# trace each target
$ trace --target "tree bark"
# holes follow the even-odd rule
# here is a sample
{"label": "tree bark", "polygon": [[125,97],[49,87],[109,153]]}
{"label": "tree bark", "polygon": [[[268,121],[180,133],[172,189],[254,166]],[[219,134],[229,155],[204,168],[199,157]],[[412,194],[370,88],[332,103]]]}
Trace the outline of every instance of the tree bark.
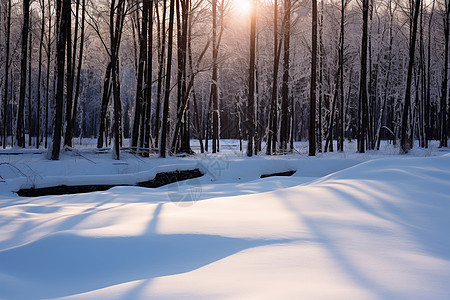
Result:
{"label": "tree bark", "polygon": [[410,41],[409,54],[409,59],[408,70],[404,103],[403,113],[402,117],[401,138],[401,147],[404,153],[407,153],[412,147],[409,139],[408,130],[409,121],[412,121],[410,116],[411,96],[411,87],[413,70],[414,66],[415,52],[417,29],[418,18],[420,7],[420,0],[415,0],[413,14],[414,14],[413,19]]}
{"label": "tree bark", "polygon": [[77,69],[76,84],[74,98],[73,109],[72,113],[70,130],[73,136],[73,132],[77,115],[80,86],[81,76],[81,70],[82,66],[84,49],[85,29],[86,2],[85,1],[87,0],[82,0],[82,17],[81,24],[80,45],[80,49],[78,62]]}
{"label": "tree bark", "polygon": [[41,27],[39,47],[38,75],[37,88],[37,107],[36,130],[36,148],[39,149],[40,145],[40,131],[41,105],[41,87],[42,65],[42,53],[43,43],[45,28],[45,4],[44,0],[40,0],[41,12]]}
{"label": "tree bark", "polygon": [[248,134],[247,155],[249,157],[253,156],[254,150],[254,136],[255,126],[254,122],[255,106],[255,72],[256,50],[256,17],[257,1],[253,0],[252,3],[251,19],[250,32],[250,55],[249,78],[249,88],[247,110],[247,130]]}
{"label": "tree bark", "polygon": [[50,77],[51,55],[51,36],[52,28],[51,23],[52,25],[51,8],[51,0],[48,0],[48,11],[49,17],[48,15],[49,20],[48,27],[47,48],[47,60],[46,81],[46,89],[45,110],[45,147],[47,150],[48,144],[48,133],[49,125],[48,127],[49,107],[50,85]]}
{"label": "tree bark", "polygon": [[[162,88],[164,80],[163,78],[164,70],[164,65],[166,46],[166,20],[167,0],[163,0],[163,11],[162,18],[160,22],[160,27],[162,27],[161,34],[161,41],[159,57],[158,83],[157,84],[157,99],[155,115],[155,142],[158,146],[160,133],[161,123],[161,108]],[[158,13],[158,8],[157,11]]]}
{"label": "tree bark", "polygon": [[286,153],[287,149],[287,145],[289,133],[289,92],[289,88],[290,54],[290,44],[291,10],[291,0],[285,0],[284,5],[285,20],[284,35],[284,45],[283,68],[282,96],[281,115],[280,146],[281,152]]}
{"label": "tree bark", "polygon": [[171,83],[171,71],[173,52],[173,40],[174,18],[175,5],[174,1],[170,1],[169,17],[168,40],[167,66],[166,71],[166,78],[164,102],[162,122],[161,136],[160,147],[160,157],[165,158],[166,156],[167,129],[169,112],[170,85]]}
{"label": "tree bark", "polygon": [[7,125],[8,99],[9,89],[8,91],[9,85],[9,70],[10,62],[9,64],[10,56],[10,42],[11,20],[11,0],[8,0],[7,4],[7,8],[6,41],[5,39],[6,45],[5,70],[5,82],[3,98],[3,134],[2,132],[3,140],[3,149],[7,148],[6,147],[7,141]]}
{"label": "tree bark", "polygon": [[363,0],[363,28],[361,52],[361,60],[360,83],[359,105],[358,114],[359,112],[358,121],[358,152],[363,153],[365,152],[365,142],[367,129],[368,105],[367,82],[367,53],[368,31],[368,20],[369,4],[369,0]]}
{"label": "tree bark", "polygon": [[[269,132],[267,140],[266,154],[269,155],[276,151],[277,133],[277,126],[278,122],[277,118],[278,114],[278,77],[280,57],[280,50],[278,44],[278,1],[276,0],[274,2],[274,47],[273,68],[272,91],[271,100],[271,104],[269,120]],[[280,47],[281,45],[281,39],[280,41]]]}
{"label": "tree bark", "polygon": [[26,90],[27,68],[28,41],[30,21],[30,0],[23,0],[23,14],[22,37],[21,62],[20,87],[18,109],[17,121],[16,136],[16,140],[17,146],[22,148],[25,147],[24,117],[24,111]]}
{"label": "tree bark", "polygon": [[448,66],[449,46],[450,8],[449,0],[445,0],[445,14],[443,22],[444,22],[444,32],[445,36],[444,38],[445,42],[444,51],[444,73],[442,81],[442,86],[440,106],[441,124],[441,128],[440,147],[448,147],[447,118],[447,104],[448,98],[447,100],[448,88],[448,70],[449,64]]}
{"label": "tree bark", "polygon": [[64,98],[64,78],[65,56],[66,39],[67,37],[66,31],[67,21],[69,17],[70,13],[70,0],[62,0],[62,11],[61,16],[59,19],[59,25],[57,29],[58,34],[57,47],[57,84],[56,99],[55,122],[53,133],[51,160],[59,160],[60,149],[61,145],[62,125],[63,110]]}
{"label": "tree bark", "polygon": [[311,77],[310,100],[309,132],[309,156],[315,156],[316,152],[316,132],[315,128],[316,122],[316,101],[317,79],[317,0],[313,0],[312,3],[312,48]]}

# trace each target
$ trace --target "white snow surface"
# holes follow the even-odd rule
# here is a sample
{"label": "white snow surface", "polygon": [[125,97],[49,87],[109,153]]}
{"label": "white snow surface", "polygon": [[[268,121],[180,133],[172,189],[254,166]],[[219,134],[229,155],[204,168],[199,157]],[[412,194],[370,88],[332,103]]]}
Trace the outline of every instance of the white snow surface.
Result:
{"label": "white snow surface", "polygon": [[[251,158],[236,150],[237,141],[223,145],[221,154],[209,154],[183,158],[142,158],[126,153],[121,161],[114,161],[109,154],[95,154],[88,149],[63,154],[61,161],[47,161],[44,154],[7,155],[0,153],[0,199],[0,299],[33,299],[56,298],[79,299],[450,299],[450,151],[433,146],[427,150],[415,150],[406,155],[395,154],[396,149],[385,145],[383,151],[358,154],[348,144],[346,152],[321,154],[312,158],[298,154],[269,157],[264,155]],[[159,172],[200,168],[206,176],[154,189],[129,186],[114,187],[108,191],[69,195],[24,198],[13,193],[22,188],[88,184],[130,184],[151,179]],[[260,179],[260,174],[297,170],[293,177],[272,177]],[[303,154],[304,144],[299,143],[298,148]]]}

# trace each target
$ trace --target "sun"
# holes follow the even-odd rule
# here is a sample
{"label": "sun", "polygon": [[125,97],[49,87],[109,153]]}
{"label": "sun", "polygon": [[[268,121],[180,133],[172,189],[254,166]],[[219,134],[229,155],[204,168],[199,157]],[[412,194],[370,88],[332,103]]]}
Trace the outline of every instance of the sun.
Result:
{"label": "sun", "polygon": [[252,8],[252,4],[251,0],[234,0],[233,3],[236,11],[241,14],[248,14],[251,12]]}

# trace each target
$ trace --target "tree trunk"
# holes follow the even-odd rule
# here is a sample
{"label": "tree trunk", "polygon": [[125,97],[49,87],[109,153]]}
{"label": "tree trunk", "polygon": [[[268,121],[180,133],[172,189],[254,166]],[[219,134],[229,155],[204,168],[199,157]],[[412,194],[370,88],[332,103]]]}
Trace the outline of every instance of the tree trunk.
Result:
{"label": "tree trunk", "polygon": [[162,123],[161,135],[160,148],[160,157],[165,158],[166,156],[167,127],[168,124],[169,110],[170,86],[171,82],[171,71],[173,51],[173,40],[174,18],[175,5],[174,1],[170,1],[169,18],[169,27],[168,44],[167,42],[168,48],[167,58],[166,79],[166,84],[165,91],[163,112]]}
{"label": "tree trunk", "polygon": [[[72,145],[72,136],[71,131],[69,127],[71,123],[72,112],[73,102],[73,70],[72,72],[73,66],[72,55],[73,51],[72,46],[72,29],[71,12],[67,17],[66,23],[67,22],[66,30],[67,38],[66,36],[67,44],[67,57],[66,62],[67,60],[66,66],[67,64],[66,71],[66,101],[65,124],[65,129],[66,127],[64,138],[64,145],[71,147]],[[76,40],[74,40],[74,44],[76,44]]]}
{"label": "tree trunk", "polygon": [[125,15],[125,10],[126,0],[119,0],[116,7],[115,4],[115,0],[112,0],[110,10],[110,34],[111,64],[112,82],[112,86],[114,105],[114,157],[116,160],[120,160],[121,132],[121,127],[122,111],[120,93],[119,70],[119,52],[124,21]]}
{"label": "tree trunk", "polygon": [[[267,140],[266,154],[269,155],[276,151],[277,133],[277,127],[278,119],[277,121],[278,109],[278,76],[280,57],[279,52],[280,54],[278,43],[278,1],[276,0],[274,2],[274,43],[273,72],[272,87],[271,104],[269,120],[269,132]],[[281,39],[280,41],[280,47],[281,45]]]}
{"label": "tree trunk", "polygon": [[427,53],[428,57],[427,64],[427,91],[426,95],[425,116],[425,129],[427,138],[426,139],[426,147],[428,147],[428,140],[432,138],[432,133],[430,120],[431,104],[431,39],[432,33],[431,35],[432,25],[431,27],[434,12],[435,0],[433,0],[430,14],[429,18],[428,29],[428,46]]}
{"label": "tree trunk", "polygon": [[215,153],[218,151],[218,122],[219,118],[218,98],[218,66],[217,62],[218,56],[217,33],[217,0],[212,0],[213,29],[213,34],[212,39],[213,43],[212,50],[212,58],[213,62],[212,81],[211,85],[212,103],[213,131],[212,140],[212,152]]}
{"label": "tree trunk", "polygon": [[47,50],[47,56],[46,85],[46,89],[45,110],[45,147],[47,150],[48,144],[48,133],[49,125],[48,127],[49,107],[50,83],[50,77],[51,55],[51,31],[52,33],[51,22],[52,18],[51,17],[51,0],[48,0],[48,8],[49,20],[48,29]]}
{"label": "tree trunk", "polygon": [[132,147],[137,147],[138,145],[139,136],[143,139],[143,133],[141,129],[141,135],[139,134],[140,128],[140,124],[143,123],[143,87],[144,69],[147,63],[147,32],[148,16],[148,12],[146,8],[146,2],[147,1],[143,0],[144,3],[141,21],[141,26],[139,26],[139,16],[138,14],[139,10],[136,11],[136,22],[137,32],[139,39],[139,53],[137,74],[136,87],[135,110],[133,125],[132,136]]}
{"label": "tree trunk", "polygon": [[345,124],[344,115],[344,53],[345,31],[345,18],[346,0],[341,0],[341,18],[340,31],[341,31],[340,35],[339,58],[339,64],[340,68],[339,77],[340,77],[339,82],[339,89],[340,93],[339,96],[340,100],[339,105],[339,136],[338,151],[344,151],[344,128]]}
{"label": "tree trunk", "polygon": [[32,84],[31,75],[32,77],[31,70],[32,48],[32,35],[31,24],[32,16],[30,13],[30,18],[29,39],[29,44],[28,49],[29,47],[28,56],[28,115],[27,113],[28,119],[28,144],[31,149],[32,143],[32,135],[33,131],[32,120],[32,116],[33,112],[32,107]]}
{"label": "tree trunk", "polygon": [[21,62],[20,86],[17,121],[16,136],[16,140],[17,146],[22,148],[25,147],[24,126],[24,111],[26,90],[27,68],[28,41],[30,21],[30,0],[23,0],[23,14],[22,37]]}
{"label": "tree trunk", "polygon": [[144,81],[145,81],[144,90],[145,114],[145,127],[144,144],[144,148],[150,148],[151,144],[151,130],[150,126],[151,122],[151,114],[152,84],[152,75],[153,63],[152,65],[153,57],[152,47],[153,43],[153,0],[148,0],[147,3],[146,9],[148,12],[148,35],[147,39],[148,43],[147,57],[146,74]]}
{"label": "tree trunk", "polygon": [[286,153],[287,149],[287,145],[289,132],[288,126],[289,118],[289,82],[290,60],[290,26],[291,20],[290,16],[291,12],[291,0],[285,0],[284,5],[285,20],[284,37],[283,77],[282,88],[281,122],[280,141],[280,148],[283,153]]}
{"label": "tree trunk", "polygon": [[316,122],[316,104],[317,76],[317,0],[313,0],[312,3],[312,50],[311,77],[310,100],[310,105],[309,128],[309,156],[316,156],[316,132],[315,128]]}
{"label": "tree trunk", "polygon": [[67,39],[66,28],[67,24],[66,21],[68,20],[70,13],[70,0],[62,0],[62,13],[58,23],[59,25],[57,29],[58,34],[57,47],[57,83],[56,100],[55,121],[53,133],[52,148],[51,160],[59,160],[60,149],[61,145],[62,124],[64,97],[64,77],[65,57],[66,37]]}
{"label": "tree trunk", "polygon": [[448,63],[449,59],[448,60],[449,50],[449,38],[450,16],[450,4],[448,0],[445,0],[445,14],[443,22],[444,22],[445,45],[444,54],[445,59],[444,60],[444,73],[442,81],[442,87],[440,108],[441,122],[441,128],[440,147],[448,147],[447,119],[447,101],[448,101],[447,97],[448,89],[448,67],[449,67]]}
{"label": "tree trunk", "polygon": [[[160,116],[162,92],[164,68],[165,53],[166,43],[166,20],[167,0],[163,0],[163,12],[162,19],[159,23],[162,28],[161,33],[161,43],[159,57],[158,83],[157,84],[157,99],[155,115],[156,119],[155,124],[155,142],[158,146],[161,125]],[[157,12],[159,11],[157,8]]]}
{"label": "tree trunk", "polygon": [[85,30],[85,25],[86,5],[85,0],[82,0],[82,19],[81,23],[80,46],[80,50],[77,69],[76,85],[74,97],[73,111],[72,112],[71,123],[70,130],[73,136],[73,132],[75,124],[77,113],[78,105],[78,101],[80,86],[81,75],[81,71],[83,59],[84,46]]}
{"label": "tree trunk", "polygon": [[401,145],[403,152],[407,153],[412,147],[412,146],[409,140],[408,130],[409,122],[411,118],[410,114],[411,98],[411,91],[412,75],[414,66],[415,50],[416,39],[418,18],[420,7],[420,0],[415,0],[413,14],[414,14],[413,21],[411,25],[412,28],[410,40],[408,72],[407,77],[405,96],[403,112],[402,118],[401,137]]}
{"label": "tree trunk", "polygon": [[110,99],[111,87],[111,76],[112,66],[111,62],[109,62],[106,69],[105,74],[103,88],[102,100],[100,116],[99,133],[98,135],[97,148],[102,148],[104,143],[104,138],[106,127],[106,115],[108,104]]}
{"label": "tree trunk", "polygon": [[5,82],[3,98],[3,135],[2,133],[3,139],[3,149],[7,148],[6,147],[7,141],[7,126],[8,98],[9,90],[8,92],[9,84],[9,67],[10,61],[9,63],[10,55],[10,41],[11,19],[11,0],[8,0],[7,7],[6,41],[5,39],[6,46],[5,69]]}
{"label": "tree trunk", "polygon": [[37,89],[37,107],[36,130],[36,148],[39,149],[40,145],[40,131],[41,105],[41,91],[42,61],[42,55],[43,41],[45,29],[45,4],[44,0],[40,0],[41,12],[41,29],[39,47],[39,58]]}
{"label": "tree trunk", "polygon": [[254,136],[255,126],[254,122],[255,106],[255,72],[256,50],[256,17],[257,1],[253,0],[252,3],[250,36],[250,54],[249,77],[249,91],[248,95],[247,116],[247,129],[248,135],[247,156],[253,156],[254,148]]}
{"label": "tree trunk", "polygon": [[368,31],[368,20],[369,4],[369,0],[363,0],[363,27],[361,57],[360,85],[359,105],[358,128],[358,150],[361,154],[365,152],[365,141],[367,129],[368,106],[367,83],[367,53]]}

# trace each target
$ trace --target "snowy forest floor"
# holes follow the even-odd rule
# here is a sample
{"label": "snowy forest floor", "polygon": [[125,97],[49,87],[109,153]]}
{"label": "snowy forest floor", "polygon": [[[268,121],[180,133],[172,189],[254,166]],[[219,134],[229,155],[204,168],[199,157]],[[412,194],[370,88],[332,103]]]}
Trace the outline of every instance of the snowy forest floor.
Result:
{"label": "snowy forest floor", "polygon": [[[382,144],[381,150],[360,154],[355,151],[356,143],[347,143],[345,152],[323,153],[313,157],[307,157],[307,143],[297,142],[294,154],[282,156],[258,156],[249,159],[239,150],[239,141],[221,141],[221,152],[217,154],[198,154],[190,157],[142,158],[125,152],[120,161],[113,160],[111,153],[94,153],[92,146],[77,147],[78,151],[65,152],[59,161],[48,161],[45,153],[33,151],[19,155],[6,155],[18,149],[0,150],[0,245],[0,298],[13,299],[71,298],[84,299],[333,299],[450,299],[450,294],[450,178],[450,150],[433,143],[429,149],[415,149],[405,155],[399,155],[399,150],[388,143]],[[93,184],[131,185],[154,177],[156,173],[199,168],[206,176],[152,189],[130,186],[119,186],[106,191],[61,196],[21,197],[14,193],[22,188]],[[261,174],[296,171],[292,177],[272,177],[260,179]],[[194,151],[199,149],[193,140]]]}

